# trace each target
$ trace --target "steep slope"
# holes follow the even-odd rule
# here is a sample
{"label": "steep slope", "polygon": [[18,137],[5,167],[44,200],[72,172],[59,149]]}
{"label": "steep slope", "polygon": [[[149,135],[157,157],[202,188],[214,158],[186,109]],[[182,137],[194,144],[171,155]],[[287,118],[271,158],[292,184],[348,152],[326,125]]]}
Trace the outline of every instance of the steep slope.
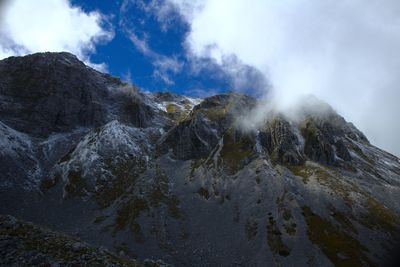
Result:
{"label": "steep slope", "polygon": [[259,104],[256,99],[236,93],[228,93],[200,99],[166,93],[142,93],[134,87],[85,66],[72,55],[64,53],[45,53],[0,61],[0,90],[0,145],[1,149],[0,160],[0,212],[48,226],[55,230],[76,235],[94,246],[102,246],[140,260],[155,258],[179,266],[333,266],[377,266],[391,260],[399,233],[400,189],[400,159],[371,145],[365,136],[326,104],[312,99],[296,110],[296,117],[271,111],[264,122],[250,130],[241,126],[248,115]]}

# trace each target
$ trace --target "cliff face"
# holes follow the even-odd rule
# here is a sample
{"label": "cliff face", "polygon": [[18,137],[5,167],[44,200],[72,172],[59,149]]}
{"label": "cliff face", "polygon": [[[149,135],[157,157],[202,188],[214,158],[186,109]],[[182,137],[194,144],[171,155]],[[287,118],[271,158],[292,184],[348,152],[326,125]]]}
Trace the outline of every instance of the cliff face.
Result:
{"label": "cliff face", "polygon": [[284,266],[371,266],[383,264],[391,257],[399,231],[400,191],[400,163],[399,159],[371,145],[362,133],[327,106],[323,113],[306,107],[299,109],[299,119],[294,120],[280,113],[272,114],[257,128],[245,131],[238,120],[257,105],[257,100],[240,94],[230,93],[199,99],[167,93],[145,93],[117,79],[89,68],[68,53],[45,53],[18,58],[11,58],[0,61],[0,199],[0,212],[50,227],[55,230],[76,235],[92,245],[105,247],[127,256],[140,259],[157,258],[178,266],[271,266],[280,264]]}

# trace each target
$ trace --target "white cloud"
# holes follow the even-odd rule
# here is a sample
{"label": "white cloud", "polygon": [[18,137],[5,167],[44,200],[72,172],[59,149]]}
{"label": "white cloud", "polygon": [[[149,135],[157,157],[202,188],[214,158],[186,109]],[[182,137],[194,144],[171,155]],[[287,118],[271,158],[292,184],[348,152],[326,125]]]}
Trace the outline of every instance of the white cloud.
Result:
{"label": "white cloud", "polygon": [[168,57],[164,55],[157,53],[149,47],[148,43],[146,39],[141,39],[131,30],[125,29],[129,38],[135,46],[142,54],[150,59],[152,64],[154,67],[154,71],[153,76],[161,80],[168,85],[173,85],[174,81],[170,78],[171,74],[175,74],[182,70],[183,64],[178,60],[174,57]]}
{"label": "white cloud", "polygon": [[217,1],[207,0],[168,0],[169,4],[175,5],[191,26],[191,31],[187,38],[188,53],[198,57],[210,57],[223,67],[225,57],[235,55],[242,63],[256,68],[264,74],[272,84],[274,90],[268,92],[284,106],[289,106],[302,95],[311,93],[328,102],[349,120],[354,122],[370,139],[375,144],[400,156],[400,124],[397,117],[400,112],[398,101],[400,97],[400,77],[398,73],[400,66],[400,58],[398,54],[400,43],[400,2],[396,0],[373,0],[369,1],[357,0],[348,1],[344,0],[262,0],[221,0]]}
{"label": "white cloud", "polygon": [[208,97],[219,94],[222,92],[220,91],[215,88],[206,88],[208,89],[200,88],[190,88],[185,91],[185,94],[189,96],[203,98]]}
{"label": "white cloud", "polygon": [[12,55],[18,56],[36,52],[42,52],[49,51],[53,52],[66,51],[73,53],[86,63],[98,69],[104,70],[106,66],[104,63],[98,64],[90,63],[89,58],[90,54],[95,52],[95,48],[96,44],[108,41],[113,38],[113,32],[105,27],[106,21],[105,17],[98,12],[85,13],[83,10],[76,6],[72,6],[68,0],[12,0],[5,3],[2,7],[2,19],[0,23],[0,58],[4,58]]}
{"label": "white cloud", "polygon": [[[171,1],[165,0],[123,0],[121,4],[120,9],[121,13],[127,13],[131,7],[139,8],[144,14],[148,16],[153,16],[157,20],[162,31],[166,31],[176,26],[176,19],[179,19],[179,12],[177,12],[175,3]],[[189,5],[192,6],[193,2]]]}

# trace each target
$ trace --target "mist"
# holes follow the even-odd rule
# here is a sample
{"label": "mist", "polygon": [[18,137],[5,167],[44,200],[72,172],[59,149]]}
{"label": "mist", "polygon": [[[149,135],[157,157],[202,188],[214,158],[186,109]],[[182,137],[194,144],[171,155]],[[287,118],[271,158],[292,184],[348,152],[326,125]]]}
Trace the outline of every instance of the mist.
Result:
{"label": "mist", "polygon": [[260,71],[270,86],[265,86],[264,94],[282,110],[289,108],[303,96],[312,94],[333,106],[336,111],[363,131],[373,144],[400,156],[400,143],[397,138],[400,134],[400,124],[396,116],[400,113],[398,102],[400,98],[399,81],[400,58],[398,51],[400,44],[400,2],[395,0],[378,1],[344,0],[329,0],[325,1],[311,0],[291,0],[273,1],[242,0],[199,1],[169,0],[168,3],[177,7],[183,18],[192,26],[186,40],[186,46],[189,54],[199,58],[210,58],[222,66],[227,67],[224,58],[234,55],[240,61]]}

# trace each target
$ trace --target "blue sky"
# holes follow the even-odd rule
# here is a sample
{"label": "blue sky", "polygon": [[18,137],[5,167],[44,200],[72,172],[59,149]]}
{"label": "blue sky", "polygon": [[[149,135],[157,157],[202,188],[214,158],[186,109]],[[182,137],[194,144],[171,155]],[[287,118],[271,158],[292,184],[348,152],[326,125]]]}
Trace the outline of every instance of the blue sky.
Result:
{"label": "blue sky", "polygon": [[[80,7],[87,13],[93,11],[99,11],[106,17],[109,25],[114,31],[114,37],[111,41],[97,44],[95,53],[90,56],[90,60],[95,63],[106,63],[108,71],[112,74],[133,83],[143,90],[156,91],[162,91],[166,90],[189,95],[207,95],[230,90],[232,86],[230,79],[219,66],[208,59],[202,59],[207,62],[206,67],[194,70],[184,46],[185,39],[191,27],[184,21],[178,13],[170,11],[168,15],[167,28],[158,20],[155,13],[144,10],[143,3],[150,4],[145,1],[127,1],[123,8],[123,1],[72,0],[72,4]],[[130,39],[132,34],[145,43],[149,51],[145,52]],[[163,68],[158,65],[167,62],[168,66]]]}

